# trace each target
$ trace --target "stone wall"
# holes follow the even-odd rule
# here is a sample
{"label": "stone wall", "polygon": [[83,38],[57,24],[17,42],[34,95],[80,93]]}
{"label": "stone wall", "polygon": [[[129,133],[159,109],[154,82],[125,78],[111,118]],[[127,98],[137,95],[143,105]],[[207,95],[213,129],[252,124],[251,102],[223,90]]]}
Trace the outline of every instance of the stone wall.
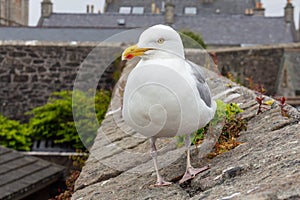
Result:
{"label": "stone wall", "polygon": [[[209,50],[210,53],[215,53],[218,61],[218,67],[220,72],[225,76],[229,71],[234,77],[235,81],[247,86],[249,85],[249,81],[245,80],[250,77],[254,83],[263,85],[267,91],[267,95],[286,95],[279,92],[278,93],[278,89],[284,63],[287,62],[287,58],[286,54],[290,51],[294,51],[300,48],[300,43],[294,43],[296,44],[291,44],[271,46],[260,46],[237,48],[227,48],[223,49]],[[192,60],[199,64],[202,62],[197,58],[198,51],[191,50],[187,52],[187,57]],[[294,94],[293,88],[290,87],[285,90],[293,90],[289,92]],[[300,64],[293,61],[295,67],[300,65]],[[286,74],[289,76],[294,76],[294,74]],[[295,85],[295,83],[290,83],[290,85]],[[291,81],[295,80],[287,78]]]}
{"label": "stone wall", "polygon": [[268,90],[268,94],[273,95],[276,93],[276,85],[278,77],[278,73],[280,69],[283,57],[284,52],[284,48],[257,48],[253,49],[250,48],[246,49],[230,50],[221,51],[223,50],[216,51],[219,63],[218,64],[220,68],[223,73],[229,71],[233,73],[234,77],[244,85],[246,85],[249,83],[244,78],[250,78],[257,83],[261,83]]}
{"label": "stone wall", "polygon": [[[53,91],[68,90],[72,90],[75,79],[80,66],[89,55],[89,60],[95,60],[90,64],[94,68],[101,67],[104,63],[108,63],[115,51],[121,51],[119,47],[115,49],[113,48],[99,47],[95,48],[100,51],[99,57],[92,58],[95,44],[84,44],[80,45],[64,44],[50,44],[52,43],[33,45],[27,45],[26,43],[8,44],[0,44],[0,113],[13,119],[26,120],[25,112],[30,110],[35,107],[46,103],[49,96]],[[114,67],[110,65],[99,81],[100,86],[107,89],[112,88]],[[98,59],[102,62],[97,63]]]}
{"label": "stone wall", "polygon": [[[92,78],[99,78],[94,74],[99,74],[103,67],[106,71],[99,81],[99,86],[110,89],[113,85],[114,65],[106,66],[115,58],[119,56],[124,47],[119,44],[108,44],[105,46],[95,48],[96,44],[45,43],[5,42],[0,44],[0,112],[6,116],[15,119],[26,120],[25,112],[30,110],[35,107],[46,103],[49,96],[53,91],[68,90],[72,90],[77,73],[81,64],[84,63],[87,71],[84,77],[83,81],[89,82]],[[300,48],[298,43],[293,45],[285,45],[264,47],[231,48],[220,50],[209,50],[210,52],[215,51],[217,55],[219,68],[225,73],[229,71],[242,83],[248,84],[245,78],[252,77],[255,83],[262,83],[267,90],[268,94],[272,95],[276,93],[279,78],[285,49],[296,48]],[[198,64],[203,64],[203,60],[198,51],[192,50],[187,50],[187,57]],[[85,60],[89,56],[88,62]]]}

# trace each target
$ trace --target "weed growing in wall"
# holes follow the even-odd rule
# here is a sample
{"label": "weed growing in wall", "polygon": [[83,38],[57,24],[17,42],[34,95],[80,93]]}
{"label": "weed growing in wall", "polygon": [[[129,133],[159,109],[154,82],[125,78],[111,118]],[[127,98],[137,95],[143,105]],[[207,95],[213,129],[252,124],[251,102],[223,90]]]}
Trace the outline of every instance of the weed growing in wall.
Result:
{"label": "weed growing in wall", "polygon": [[[193,134],[191,138],[191,144],[198,145],[202,143],[207,132],[210,131],[210,126],[215,126],[219,123],[224,123],[219,139],[215,145],[214,150],[208,157],[213,157],[221,153],[228,151],[233,148],[239,145],[240,143],[236,141],[236,138],[239,137],[240,132],[247,129],[247,122],[239,117],[237,115],[243,111],[237,104],[233,103],[227,104],[220,100],[217,100],[217,109],[214,117],[212,121],[206,126],[200,129]],[[184,136],[177,137],[178,146],[182,146],[184,143]]]}

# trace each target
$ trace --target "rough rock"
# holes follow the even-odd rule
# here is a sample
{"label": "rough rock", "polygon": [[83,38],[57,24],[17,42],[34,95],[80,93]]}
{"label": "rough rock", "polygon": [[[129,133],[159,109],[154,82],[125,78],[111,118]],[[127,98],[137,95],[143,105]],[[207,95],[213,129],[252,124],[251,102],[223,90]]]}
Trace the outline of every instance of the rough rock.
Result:
{"label": "rough rock", "polygon": [[164,139],[158,140],[159,146],[159,160],[165,164],[160,171],[166,180],[174,182],[170,187],[152,187],[156,180],[153,164],[149,152],[149,145],[147,141],[125,125],[121,118],[120,111],[120,104],[122,96],[122,92],[128,73],[133,66],[128,66],[124,71],[122,77],[117,85],[119,91],[115,92],[109,111],[99,130],[99,133],[91,150],[91,154],[76,183],[75,192],[72,199],[76,200],[97,199],[217,199],[300,199],[300,126],[299,122],[300,116],[299,112],[291,106],[287,106],[289,118],[282,116],[277,101],[261,114],[257,115],[257,105],[255,101],[255,93],[250,90],[229,81],[212,72],[208,71],[209,82],[221,81],[225,87],[224,92],[212,91],[225,101],[238,103],[244,111],[240,116],[248,121],[248,129],[242,133],[238,140],[243,143],[231,151],[222,154],[212,159],[198,159],[196,149],[192,154],[192,161],[194,165],[199,167],[209,165],[210,169],[202,173],[189,182],[180,185],[178,182],[184,172],[186,163],[184,149],[176,147],[176,139]]}

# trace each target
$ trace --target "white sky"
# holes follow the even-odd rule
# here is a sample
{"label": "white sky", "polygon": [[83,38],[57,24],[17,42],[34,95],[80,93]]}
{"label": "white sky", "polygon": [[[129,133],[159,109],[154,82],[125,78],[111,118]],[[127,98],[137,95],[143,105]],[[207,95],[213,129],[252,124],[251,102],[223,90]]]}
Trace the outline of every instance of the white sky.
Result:
{"label": "white sky", "polygon": [[[95,12],[99,10],[103,10],[104,0],[52,0],[54,8],[54,12],[62,12],[85,13],[86,11],[86,5],[89,4],[89,5],[93,4]],[[262,0],[263,5],[266,9],[265,15],[268,16],[282,16],[284,13],[284,9],[283,9],[286,4],[287,0]],[[41,1],[43,0],[30,0],[30,5],[29,10],[30,8],[29,24],[34,27],[37,23],[40,16],[41,10]],[[294,12],[296,24],[296,27],[298,27],[299,21],[300,4],[300,0],[292,0],[292,2],[295,8]]]}
{"label": "white sky", "polygon": [[[85,13],[86,11],[86,5],[94,5],[94,12],[98,12],[99,8],[102,12],[104,4],[104,0],[52,0],[53,6],[53,10],[54,12],[63,13]],[[41,4],[42,0],[29,0],[29,26],[33,26],[37,25],[37,23],[41,15]]]}

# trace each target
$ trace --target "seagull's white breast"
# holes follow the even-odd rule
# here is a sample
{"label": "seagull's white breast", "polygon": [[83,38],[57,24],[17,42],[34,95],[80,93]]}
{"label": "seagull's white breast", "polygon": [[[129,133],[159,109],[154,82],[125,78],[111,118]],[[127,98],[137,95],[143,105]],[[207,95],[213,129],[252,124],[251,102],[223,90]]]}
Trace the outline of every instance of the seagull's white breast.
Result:
{"label": "seagull's white breast", "polygon": [[148,137],[156,136],[157,137],[171,137],[176,135],[187,134],[191,133],[204,126],[211,120],[211,109],[207,107],[200,97],[197,90],[195,81],[190,71],[189,66],[184,59],[176,58],[172,59],[161,59],[141,60],[138,64],[132,71],[129,76],[125,88],[123,103],[123,117],[126,123],[140,133]]}

